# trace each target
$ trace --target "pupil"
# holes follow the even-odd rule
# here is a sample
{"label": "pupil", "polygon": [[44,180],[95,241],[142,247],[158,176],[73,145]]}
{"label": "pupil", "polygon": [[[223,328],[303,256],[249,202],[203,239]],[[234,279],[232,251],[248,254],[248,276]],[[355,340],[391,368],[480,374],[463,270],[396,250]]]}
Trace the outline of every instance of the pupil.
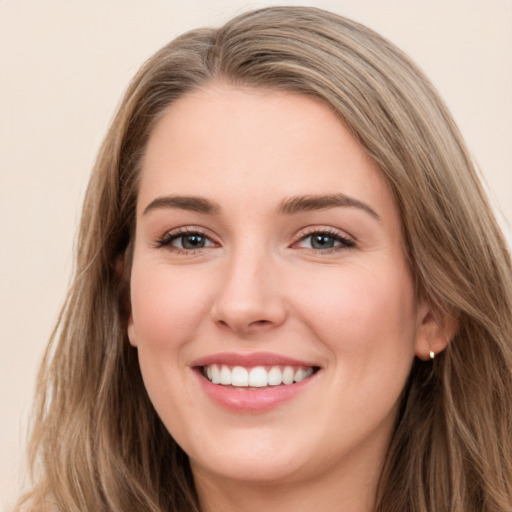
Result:
{"label": "pupil", "polygon": [[204,247],[205,241],[203,236],[199,235],[186,235],[188,236],[184,236],[182,240],[182,244],[183,248],[188,249],[195,249]]}
{"label": "pupil", "polygon": [[326,248],[330,248],[334,247],[334,240],[331,236],[318,234],[320,235],[314,235],[312,238],[312,247],[315,248],[319,249]]}

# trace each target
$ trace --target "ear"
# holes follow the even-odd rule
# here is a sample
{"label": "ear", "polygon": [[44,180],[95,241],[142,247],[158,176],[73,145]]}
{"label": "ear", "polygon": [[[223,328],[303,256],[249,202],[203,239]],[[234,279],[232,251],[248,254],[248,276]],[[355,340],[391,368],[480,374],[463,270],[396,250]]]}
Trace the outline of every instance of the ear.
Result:
{"label": "ear", "polygon": [[425,361],[431,359],[431,353],[437,355],[443,351],[456,333],[458,327],[458,323],[456,319],[448,314],[437,311],[425,300],[421,300],[418,308],[417,317],[418,325],[415,346],[415,355],[419,358]]}
{"label": "ear", "polygon": [[122,279],[124,276],[124,271],[125,267],[124,260],[123,256],[118,256],[115,261],[114,267],[115,271],[115,274],[117,278]]}
{"label": "ear", "polygon": [[137,347],[135,328],[133,317],[132,313],[130,312],[128,319],[127,326],[127,333],[130,344],[134,347]]}
{"label": "ear", "polygon": [[114,267],[116,276],[121,282],[121,296],[125,298],[122,301],[122,306],[124,314],[127,319],[127,333],[130,344],[135,347],[137,346],[136,341],[135,329],[129,295],[129,275],[126,275],[126,268],[124,256],[120,256],[116,259]]}

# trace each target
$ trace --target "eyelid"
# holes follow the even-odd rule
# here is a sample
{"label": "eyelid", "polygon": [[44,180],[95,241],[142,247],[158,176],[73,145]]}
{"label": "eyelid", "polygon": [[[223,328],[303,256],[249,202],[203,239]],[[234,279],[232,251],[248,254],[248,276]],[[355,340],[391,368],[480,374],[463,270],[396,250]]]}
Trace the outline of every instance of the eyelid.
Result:
{"label": "eyelid", "polygon": [[191,249],[183,249],[171,245],[172,241],[184,236],[197,234],[202,236],[211,241],[217,247],[219,244],[218,240],[207,230],[199,226],[182,226],[167,231],[156,239],[154,245],[157,248],[172,248],[173,250],[185,252],[189,254],[205,248]]}
{"label": "eyelid", "polygon": [[320,226],[309,226],[298,233],[291,247],[295,246],[308,237],[317,234],[328,236],[342,243],[342,245],[340,246],[321,250],[313,248],[301,248],[304,249],[313,251],[316,253],[329,253],[352,248],[356,246],[356,242],[355,238],[349,235],[344,231],[332,227]]}
{"label": "eyelid", "polygon": [[[292,248],[299,248],[317,253],[326,253],[349,249],[356,246],[356,240],[345,232],[336,228],[324,226],[308,226],[298,232],[290,246]],[[153,244],[155,248],[168,248],[178,252],[190,254],[214,246],[221,245],[216,236],[206,229],[199,226],[189,225],[175,228],[168,230],[162,235],[158,237]],[[296,247],[300,242],[315,234],[325,235],[332,238],[341,243],[340,245],[331,248],[321,249],[302,247]],[[171,245],[172,241],[181,237],[195,234],[200,235],[208,239],[213,245],[208,246],[195,249],[184,249]]]}

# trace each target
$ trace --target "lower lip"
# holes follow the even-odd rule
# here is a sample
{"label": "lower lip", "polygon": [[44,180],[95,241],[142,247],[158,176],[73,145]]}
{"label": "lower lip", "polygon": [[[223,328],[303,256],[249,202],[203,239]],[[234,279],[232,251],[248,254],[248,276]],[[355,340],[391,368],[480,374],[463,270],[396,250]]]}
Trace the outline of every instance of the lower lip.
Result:
{"label": "lower lip", "polygon": [[300,382],[289,385],[281,385],[272,387],[258,388],[233,387],[214,384],[204,377],[200,370],[195,370],[201,386],[204,391],[211,400],[221,406],[228,409],[239,412],[264,412],[273,409],[286,402],[291,400],[307,390],[316,379],[319,372],[313,374]]}

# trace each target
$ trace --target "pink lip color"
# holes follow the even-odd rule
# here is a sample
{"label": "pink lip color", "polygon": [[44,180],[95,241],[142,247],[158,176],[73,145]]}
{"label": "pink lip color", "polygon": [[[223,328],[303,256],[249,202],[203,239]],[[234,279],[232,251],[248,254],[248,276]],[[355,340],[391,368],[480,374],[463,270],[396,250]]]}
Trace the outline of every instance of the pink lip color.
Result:
{"label": "pink lip color", "polygon": [[295,359],[285,356],[277,354],[264,352],[260,352],[249,354],[230,353],[218,353],[203,357],[196,360],[191,363],[190,367],[200,367],[212,364],[223,364],[231,366],[242,366],[246,367],[263,366],[298,366],[308,367],[319,366],[314,363],[302,360]]}
{"label": "pink lip color", "polygon": [[282,385],[258,389],[256,388],[239,388],[214,384],[208,380],[198,371],[196,371],[201,387],[211,400],[228,409],[239,412],[264,412],[274,408],[287,401],[293,398],[302,392],[314,381],[317,374],[314,374],[300,382],[289,385]]}
{"label": "pink lip color", "polygon": [[194,369],[202,389],[211,400],[224,408],[237,412],[251,413],[268,411],[306,391],[308,387],[316,381],[317,372],[300,382],[289,385],[270,386],[265,388],[242,388],[213,384],[202,375],[201,367],[212,364],[225,364],[231,366],[242,366],[246,367],[263,366],[299,366],[308,367],[317,365],[275,354],[267,353],[241,354],[225,353],[206,356],[195,361],[191,365]]}

